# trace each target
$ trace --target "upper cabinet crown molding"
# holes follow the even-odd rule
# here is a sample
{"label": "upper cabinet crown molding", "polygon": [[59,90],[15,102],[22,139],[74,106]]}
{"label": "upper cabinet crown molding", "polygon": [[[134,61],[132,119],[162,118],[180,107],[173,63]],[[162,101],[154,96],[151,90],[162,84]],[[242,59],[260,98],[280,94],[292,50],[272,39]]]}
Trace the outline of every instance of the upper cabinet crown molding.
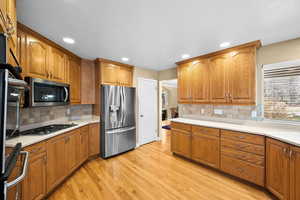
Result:
{"label": "upper cabinet crown molding", "polygon": [[97,63],[102,63],[100,62],[113,64],[115,65],[127,67],[131,68],[135,68],[133,67],[135,66],[127,64],[111,60],[103,58],[98,58],[94,61]]}
{"label": "upper cabinet crown molding", "polygon": [[181,65],[187,63],[192,62],[196,60],[207,58],[213,57],[221,54],[225,54],[233,51],[247,47],[251,47],[260,48],[261,46],[261,41],[259,40],[255,40],[257,41],[254,41],[247,43],[232,47],[218,51],[203,55],[191,58],[177,62],[176,63],[177,65]]}

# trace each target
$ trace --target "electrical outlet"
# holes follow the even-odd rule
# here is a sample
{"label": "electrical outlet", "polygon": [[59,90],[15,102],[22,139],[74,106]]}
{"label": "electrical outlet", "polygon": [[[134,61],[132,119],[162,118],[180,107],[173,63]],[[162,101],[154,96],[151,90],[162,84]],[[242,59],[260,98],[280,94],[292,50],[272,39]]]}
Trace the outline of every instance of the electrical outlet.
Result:
{"label": "electrical outlet", "polygon": [[254,118],[258,117],[257,116],[257,112],[256,111],[252,111],[251,113],[251,117]]}
{"label": "electrical outlet", "polygon": [[219,115],[223,115],[224,111],[223,113],[223,110],[219,109],[214,109],[214,114]]}
{"label": "electrical outlet", "polygon": [[202,107],[201,112],[201,114],[204,114],[205,111]]}

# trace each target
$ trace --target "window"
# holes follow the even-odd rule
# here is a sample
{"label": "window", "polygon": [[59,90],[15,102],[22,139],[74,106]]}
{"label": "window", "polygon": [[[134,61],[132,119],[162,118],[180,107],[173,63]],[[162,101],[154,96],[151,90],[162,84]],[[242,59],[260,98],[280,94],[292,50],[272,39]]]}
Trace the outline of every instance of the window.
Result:
{"label": "window", "polygon": [[287,62],[269,65],[264,66],[264,117],[267,119],[277,120],[281,120],[300,121],[300,61],[295,61],[291,62]]}

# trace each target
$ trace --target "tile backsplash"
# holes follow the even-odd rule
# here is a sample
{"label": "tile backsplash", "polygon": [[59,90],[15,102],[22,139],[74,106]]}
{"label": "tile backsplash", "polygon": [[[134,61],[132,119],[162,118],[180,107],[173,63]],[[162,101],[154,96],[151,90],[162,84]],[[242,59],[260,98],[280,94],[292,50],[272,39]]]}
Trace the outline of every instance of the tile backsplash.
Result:
{"label": "tile backsplash", "polygon": [[231,119],[246,120],[260,120],[262,115],[262,110],[260,105],[256,106],[241,106],[223,105],[219,105],[199,104],[179,104],[179,116],[181,117],[204,118],[202,117],[217,118]]}
{"label": "tile backsplash", "polygon": [[20,116],[20,122],[21,126],[25,126],[33,124],[46,122],[56,120],[61,120],[65,121],[72,120],[78,120],[82,119],[86,116],[91,116],[92,114],[92,105],[72,105],[68,106],[64,106],[46,107],[39,107],[25,108],[21,109]]}

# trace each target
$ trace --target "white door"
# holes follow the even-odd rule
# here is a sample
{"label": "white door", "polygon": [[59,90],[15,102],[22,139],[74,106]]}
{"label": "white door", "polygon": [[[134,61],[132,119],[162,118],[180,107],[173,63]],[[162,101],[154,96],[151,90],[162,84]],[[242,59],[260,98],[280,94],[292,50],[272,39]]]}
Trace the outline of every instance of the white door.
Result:
{"label": "white door", "polygon": [[157,80],[150,79],[138,78],[138,135],[139,145],[142,145],[156,140],[158,136],[157,128],[158,126],[158,97],[157,84],[158,84]]}

